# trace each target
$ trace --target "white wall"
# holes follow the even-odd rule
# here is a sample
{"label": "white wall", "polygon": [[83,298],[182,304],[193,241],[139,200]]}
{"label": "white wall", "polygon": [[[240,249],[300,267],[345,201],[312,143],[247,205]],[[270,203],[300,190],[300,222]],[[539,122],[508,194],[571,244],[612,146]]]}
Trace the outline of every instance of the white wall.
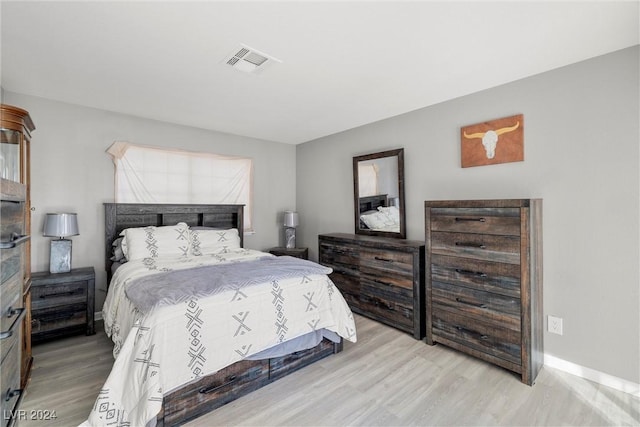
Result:
{"label": "white wall", "polygon": [[[409,239],[424,240],[424,201],[443,199],[543,198],[544,280],[544,313],[564,318],[564,336],[544,333],[545,353],[636,383],[640,383],[639,203],[639,50],[637,46],[607,55],[303,144],[297,147],[297,208],[300,215],[299,246],[309,246],[312,259],[317,259],[317,234],[331,232],[353,232],[352,156],[404,147],[407,235]],[[525,158],[523,162],[461,169],[459,127],[519,113],[524,114]]]}
{"label": "white wall", "polygon": [[282,211],[295,208],[295,146],[186,127],[62,103],[5,91],[3,102],[28,110],[37,129],[32,133],[31,182],[32,205],[35,209],[32,213],[32,271],[49,271],[49,238],[41,236],[45,212],[69,211],[78,213],[80,235],[71,238],[73,242],[72,267],[94,266],[96,273],[96,310],[101,311],[106,289],[106,275],[104,267],[104,202],[114,202],[114,167],[111,158],[105,151],[116,139],[141,144],[170,147],[228,155],[246,156],[254,159],[254,200],[253,221],[255,234],[245,235],[245,247],[257,249],[265,249],[282,244]]}

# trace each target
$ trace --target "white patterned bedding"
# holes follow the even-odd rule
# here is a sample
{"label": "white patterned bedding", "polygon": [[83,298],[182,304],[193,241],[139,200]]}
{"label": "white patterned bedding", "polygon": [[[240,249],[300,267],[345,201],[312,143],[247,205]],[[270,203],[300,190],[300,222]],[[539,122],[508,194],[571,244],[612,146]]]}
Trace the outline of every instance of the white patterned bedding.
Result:
{"label": "white patterned bedding", "polygon": [[155,423],[155,419],[161,407],[163,395],[184,384],[286,341],[323,329],[331,331],[352,342],[357,341],[353,316],[341,294],[326,275],[313,275],[273,280],[264,284],[235,290],[231,288],[212,296],[192,299],[175,305],[157,307],[145,315],[138,311],[126,297],[124,288],[131,280],[160,272],[201,266],[253,260],[272,255],[262,252],[245,249],[236,249],[226,253],[208,256],[146,259],[124,263],[114,274],[103,310],[105,329],[114,342],[114,366],[96,401],[87,421],[82,425],[142,426]]}

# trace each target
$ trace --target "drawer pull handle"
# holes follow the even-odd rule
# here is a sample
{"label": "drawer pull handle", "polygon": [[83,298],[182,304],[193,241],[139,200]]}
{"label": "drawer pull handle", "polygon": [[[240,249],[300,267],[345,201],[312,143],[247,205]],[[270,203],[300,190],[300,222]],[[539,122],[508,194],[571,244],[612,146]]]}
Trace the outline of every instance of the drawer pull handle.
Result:
{"label": "drawer pull handle", "polygon": [[456,269],[455,271],[460,274],[472,275],[485,278],[486,276],[487,278],[487,274],[482,272],[476,272],[469,270],[460,269]]}
{"label": "drawer pull handle", "polygon": [[455,220],[457,222],[463,222],[467,221],[476,222],[486,222],[486,219],[482,217],[480,218],[466,218],[456,217]]}
{"label": "drawer pull handle", "polygon": [[[455,326],[456,329],[461,332],[466,332],[473,333],[475,332],[466,329],[460,326]],[[489,339],[489,336],[487,335],[474,333],[477,334],[481,340],[485,340]]]}
{"label": "drawer pull handle", "polygon": [[479,308],[485,309],[489,307],[485,304],[477,304],[467,301],[464,300],[458,297],[456,297],[456,301],[462,304],[464,304],[478,307]]}
{"label": "drawer pull handle", "polygon": [[5,400],[7,402],[11,400],[13,398],[21,395],[23,391],[22,389],[18,389],[12,390],[10,388],[8,389],[7,390]]}
{"label": "drawer pull handle", "polygon": [[395,261],[393,259],[383,258],[384,257],[375,256],[374,259],[380,261],[392,263]]}
{"label": "drawer pull handle", "polygon": [[12,317],[14,314],[18,313],[18,315],[9,328],[5,331],[0,331],[0,340],[8,338],[12,336],[15,328],[26,314],[25,308],[20,308],[16,309],[10,309],[8,317]]}
{"label": "drawer pull handle", "polygon": [[19,235],[15,233],[12,233],[12,234],[9,241],[1,242],[0,243],[0,249],[10,249],[15,247],[29,240],[31,236],[27,235]]}
{"label": "drawer pull handle", "polygon": [[466,242],[455,242],[455,246],[470,247],[482,249],[486,249],[486,247],[485,245],[480,243]]}
{"label": "drawer pull handle", "polygon": [[217,386],[204,387],[200,389],[199,388],[199,393],[204,394],[208,394],[216,391],[235,382],[238,378],[234,375],[233,375],[228,378],[227,382]]}
{"label": "drawer pull handle", "polygon": [[68,296],[74,295],[83,291],[83,288],[77,288],[77,289],[65,292],[43,294],[38,297],[41,299],[45,299],[49,297],[53,297]]}

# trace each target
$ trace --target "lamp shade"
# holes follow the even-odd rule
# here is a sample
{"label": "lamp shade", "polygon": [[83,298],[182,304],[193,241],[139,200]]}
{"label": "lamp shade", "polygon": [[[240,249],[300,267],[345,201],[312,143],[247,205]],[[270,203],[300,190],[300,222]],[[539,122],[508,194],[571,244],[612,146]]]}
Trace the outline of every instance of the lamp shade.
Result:
{"label": "lamp shade", "polygon": [[79,235],[77,219],[77,213],[47,213],[45,218],[43,234],[45,236],[60,237],[65,237]]}
{"label": "lamp shade", "polygon": [[297,212],[289,211],[285,211],[284,216],[284,226],[287,227],[293,228],[297,227],[299,223],[298,220],[298,214]]}

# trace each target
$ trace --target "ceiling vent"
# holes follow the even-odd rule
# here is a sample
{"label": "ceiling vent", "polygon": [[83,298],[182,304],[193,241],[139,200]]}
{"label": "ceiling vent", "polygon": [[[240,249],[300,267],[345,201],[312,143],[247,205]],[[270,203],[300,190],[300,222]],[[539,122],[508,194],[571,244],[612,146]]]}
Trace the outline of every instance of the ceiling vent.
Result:
{"label": "ceiling vent", "polygon": [[282,61],[247,46],[242,45],[232,53],[232,54],[225,58],[224,63],[235,68],[236,69],[248,73],[258,73],[269,67],[274,62],[281,63]]}

